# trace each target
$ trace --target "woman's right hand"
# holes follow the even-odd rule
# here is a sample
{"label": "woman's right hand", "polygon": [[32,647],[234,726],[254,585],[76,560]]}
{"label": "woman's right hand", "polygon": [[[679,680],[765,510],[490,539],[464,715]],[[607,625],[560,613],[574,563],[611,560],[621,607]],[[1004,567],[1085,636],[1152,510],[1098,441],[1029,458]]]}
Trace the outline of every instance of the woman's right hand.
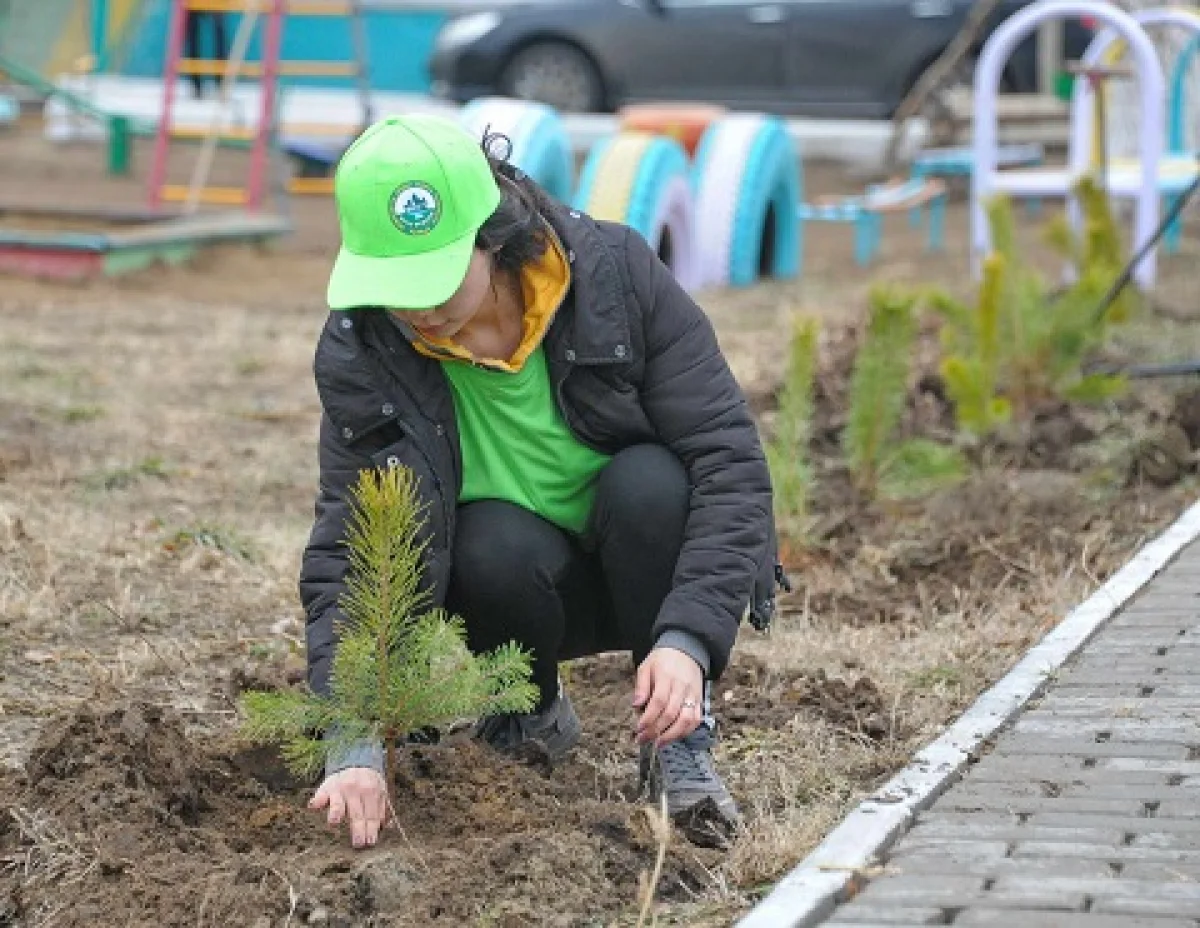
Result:
{"label": "woman's right hand", "polygon": [[328,808],[327,820],[331,826],[338,826],[348,818],[352,845],[357,848],[374,846],[387,812],[387,792],[384,777],[372,767],[350,767],[337,772],[327,777],[308,803],[310,809]]}

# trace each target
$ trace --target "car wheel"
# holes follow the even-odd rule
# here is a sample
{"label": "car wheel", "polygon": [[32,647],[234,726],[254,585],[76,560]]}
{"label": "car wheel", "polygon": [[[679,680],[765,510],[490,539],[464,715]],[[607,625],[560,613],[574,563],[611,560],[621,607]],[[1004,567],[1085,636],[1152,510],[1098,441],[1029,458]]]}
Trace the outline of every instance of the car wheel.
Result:
{"label": "car wheel", "polygon": [[589,57],[573,46],[559,41],[532,45],[518,52],[504,70],[501,82],[502,92],[508,96],[540,102],[553,107],[561,112],[592,112],[600,109],[603,103],[603,89],[599,73]]}

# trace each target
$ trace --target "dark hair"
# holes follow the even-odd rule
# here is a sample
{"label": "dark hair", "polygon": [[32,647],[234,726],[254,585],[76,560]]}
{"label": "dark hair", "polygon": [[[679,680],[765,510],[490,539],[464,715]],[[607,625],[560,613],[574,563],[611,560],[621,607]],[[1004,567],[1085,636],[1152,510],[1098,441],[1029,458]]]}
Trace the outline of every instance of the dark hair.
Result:
{"label": "dark hair", "polygon": [[495,212],[483,223],[476,235],[476,247],[492,252],[496,268],[515,272],[541,258],[549,246],[545,209],[550,203],[548,197],[531,178],[508,161],[513,145],[507,136],[485,129],[481,145],[501,193],[501,200]]}

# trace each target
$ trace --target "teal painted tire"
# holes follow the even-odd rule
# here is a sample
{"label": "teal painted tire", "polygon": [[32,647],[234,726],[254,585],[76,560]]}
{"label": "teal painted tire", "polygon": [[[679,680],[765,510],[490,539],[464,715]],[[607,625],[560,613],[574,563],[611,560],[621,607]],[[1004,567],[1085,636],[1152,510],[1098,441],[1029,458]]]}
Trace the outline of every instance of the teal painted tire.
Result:
{"label": "teal painted tire", "polygon": [[507,137],[513,143],[509,161],[529,176],[554,198],[567,203],[574,185],[574,161],[568,136],[560,118],[552,108],[535,102],[499,97],[483,97],[472,101],[460,110],[459,120],[472,135],[481,140],[486,131],[497,132]]}
{"label": "teal painted tire", "polygon": [[801,171],[796,147],[781,119],[757,114],[734,114],[714,122],[701,138],[691,176],[696,195],[697,254],[700,266],[704,269],[703,285],[745,287],[765,276],[788,280],[800,274],[802,233],[795,209],[802,198]]}
{"label": "teal painted tire", "polygon": [[698,268],[695,252],[695,227],[690,165],[685,150],[674,140],[641,132],[623,131],[596,144],[584,164],[579,187],[573,201],[576,207],[595,218],[623,223],[640,233],[665,263],[682,287],[692,290],[698,283]]}

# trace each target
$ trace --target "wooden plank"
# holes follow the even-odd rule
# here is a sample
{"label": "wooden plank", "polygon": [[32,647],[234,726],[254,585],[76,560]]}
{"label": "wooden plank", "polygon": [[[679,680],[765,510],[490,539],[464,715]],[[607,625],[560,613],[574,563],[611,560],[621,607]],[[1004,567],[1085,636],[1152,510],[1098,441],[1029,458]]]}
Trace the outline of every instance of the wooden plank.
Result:
{"label": "wooden plank", "polygon": [[161,221],[182,215],[176,211],[156,211],[141,207],[134,208],[102,205],[68,207],[34,202],[4,201],[0,203],[0,216],[16,214],[37,218],[72,220],[92,220],[117,224],[136,224]]}
{"label": "wooden plank", "polygon": [[100,253],[65,250],[52,248],[28,247],[0,244],[0,273],[9,273],[27,277],[72,281],[84,280],[98,276],[102,273],[103,257]]}
{"label": "wooden plank", "polygon": [[292,225],[281,217],[270,214],[255,214],[239,212],[175,217],[152,223],[144,223],[128,230],[100,233],[90,233],[0,229],[0,246],[18,250],[36,250],[50,252],[105,254],[126,250],[153,247],[164,248],[183,243],[199,243],[208,241],[259,240],[291,232]]}
{"label": "wooden plank", "polygon": [[[247,192],[244,188],[226,187],[210,187],[199,190],[197,196],[199,202],[212,205],[231,206],[241,206],[246,204],[248,197]],[[162,188],[161,195],[162,199],[169,202],[185,202],[189,197],[191,192],[188,186],[182,185],[167,185]]]}
{"label": "wooden plank", "polygon": [[288,180],[287,187],[289,192],[298,195],[332,195],[334,191],[334,177],[293,177]]}
{"label": "wooden plank", "polygon": [[195,242],[180,242],[172,245],[149,247],[118,249],[103,256],[103,272],[105,276],[113,277],[142,270],[156,264],[179,265],[191,259],[199,249]]}
{"label": "wooden plank", "polygon": [[[348,78],[358,76],[359,68],[356,63],[331,61],[297,61],[282,62],[279,65],[279,75],[291,77],[337,77]],[[177,72],[184,75],[199,75],[220,77],[225,75],[228,66],[224,60],[210,59],[181,58],[178,63]],[[261,63],[255,62],[245,62],[236,69],[236,77],[255,78],[263,76],[263,69]]]}
{"label": "wooden plank", "polygon": [[281,217],[270,214],[255,214],[240,212],[189,216],[147,227],[117,234],[110,237],[113,250],[160,245],[182,242],[195,242],[241,240],[258,240],[291,232],[291,224]]}

